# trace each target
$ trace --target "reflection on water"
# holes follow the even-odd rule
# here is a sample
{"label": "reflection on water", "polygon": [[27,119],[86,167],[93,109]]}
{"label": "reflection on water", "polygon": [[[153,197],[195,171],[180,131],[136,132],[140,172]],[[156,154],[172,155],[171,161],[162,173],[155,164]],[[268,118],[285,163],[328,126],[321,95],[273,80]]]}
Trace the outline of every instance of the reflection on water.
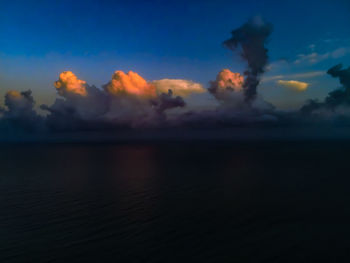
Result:
{"label": "reflection on water", "polygon": [[222,262],[308,262],[321,259],[333,262],[346,257],[349,232],[348,221],[350,214],[347,204],[350,198],[348,192],[347,160],[350,150],[348,142],[280,143],[256,143],[237,144],[211,143],[115,145],[100,144],[76,145],[59,144],[41,145],[0,145],[0,262],[179,262],[183,261]]}

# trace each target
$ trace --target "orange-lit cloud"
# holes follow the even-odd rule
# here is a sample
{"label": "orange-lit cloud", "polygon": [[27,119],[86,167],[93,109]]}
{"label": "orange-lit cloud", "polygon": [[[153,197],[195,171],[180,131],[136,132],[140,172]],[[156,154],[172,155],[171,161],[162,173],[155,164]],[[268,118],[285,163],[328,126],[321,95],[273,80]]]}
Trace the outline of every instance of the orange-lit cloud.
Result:
{"label": "orange-lit cloud", "polygon": [[218,73],[215,81],[211,81],[208,91],[219,100],[228,102],[232,104],[234,100],[234,104],[241,104],[243,101],[243,89],[244,77],[240,73],[236,73],[232,72],[228,69],[223,69]]}
{"label": "orange-lit cloud", "polygon": [[154,85],[149,83],[137,73],[130,71],[126,74],[122,71],[115,71],[112,76],[112,80],[106,85],[104,87],[107,93],[114,95],[130,95],[139,97],[144,98],[151,98],[156,97],[156,89]]}
{"label": "orange-lit cloud", "polygon": [[308,83],[294,80],[279,80],[277,83],[283,87],[284,87],[297,91],[304,91],[308,88],[309,84]]}
{"label": "orange-lit cloud", "polygon": [[158,94],[163,93],[168,93],[168,90],[171,89],[174,95],[177,96],[187,97],[192,94],[204,93],[206,91],[205,90],[201,84],[193,82],[193,81],[181,79],[163,79],[159,80],[156,80],[151,83],[155,85]]}
{"label": "orange-lit cloud", "polygon": [[69,71],[65,71],[60,74],[59,79],[59,80],[54,83],[54,85],[60,95],[64,96],[71,93],[83,96],[87,96],[86,86],[86,82],[77,78],[77,77],[73,72]]}
{"label": "orange-lit cloud", "polygon": [[220,89],[228,89],[226,88],[232,89],[235,91],[241,91],[243,86],[244,78],[240,73],[235,73],[231,71],[228,69],[223,69],[223,70],[219,72],[214,83],[215,83],[217,88]]}
{"label": "orange-lit cloud", "polygon": [[[215,81],[211,81],[208,90],[220,103],[220,105],[227,108],[227,107],[231,109],[236,108],[240,110],[246,107],[247,105],[245,98],[245,94],[243,86],[245,80],[242,74],[233,72],[228,69],[223,69],[218,73]],[[256,97],[253,103],[256,104],[255,100],[259,99]]]}
{"label": "orange-lit cloud", "polygon": [[9,91],[6,93],[6,97],[7,96],[12,99],[17,100],[15,99],[20,99],[21,97],[21,93],[17,91],[13,90]]}

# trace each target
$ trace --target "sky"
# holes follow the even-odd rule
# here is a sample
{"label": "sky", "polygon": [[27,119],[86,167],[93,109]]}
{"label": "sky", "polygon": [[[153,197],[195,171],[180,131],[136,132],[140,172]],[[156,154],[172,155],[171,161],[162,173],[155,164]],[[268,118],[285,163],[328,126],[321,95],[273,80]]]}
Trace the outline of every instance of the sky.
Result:
{"label": "sky", "polygon": [[[0,0],[0,97],[8,90],[32,90],[38,104],[53,102],[57,96],[54,84],[61,72],[70,70],[81,79],[98,87],[109,82],[114,71],[119,70],[136,72],[149,81],[164,79],[187,79],[202,84],[205,88],[209,88],[209,81],[214,80],[219,71],[226,68],[242,74],[246,67],[246,62],[239,56],[223,46],[223,42],[231,36],[230,32],[243,24],[252,17],[259,16],[273,24],[273,31],[267,44],[269,59],[267,70],[257,91],[265,99],[281,109],[292,109],[300,107],[307,99],[314,98],[322,99],[332,90],[340,86],[338,81],[325,73],[332,66],[343,62],[346,67],[350,66],[350,2],[346,0],[272,1],[245,0],[239,1],[112,1],[94,1],[90,0],[78,1],[8,1]],[[308,88],[300,90],[298,85],[290,86],[287,81],[296,81],[306,83]],[[208,96],[203,102],[209,101]]]}

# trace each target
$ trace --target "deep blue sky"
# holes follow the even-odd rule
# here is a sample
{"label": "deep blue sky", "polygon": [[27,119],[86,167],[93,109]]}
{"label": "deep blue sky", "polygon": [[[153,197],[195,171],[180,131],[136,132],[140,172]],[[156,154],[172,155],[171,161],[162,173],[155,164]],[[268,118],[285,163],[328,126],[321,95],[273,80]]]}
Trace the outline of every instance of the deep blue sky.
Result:
{"label": "deep blue sky", "polygon": [[[0,1],[0,90],[31,88],[39,100],[52,100],[55,93],[52,84],[62,70],[71,70],[89,83],[99,85],[108,82],[114,70],[134,70],[149,80],[165,78],[179,78],[190,79],[206,85],[210,79],[214,79],[219,69],[226,68],[240,72],[244,70],[244,63],[221,45],[230,36],[230,31],[238,27],[255,15],[260,15],[274,25],[274,31],[268,45],[272,66],[266,77],[282,75],[286,80],[299,73],[321,71],[325,71],[331,66],[340,62],[350,67],[350,2],[346,0],[274,1],[251,0],[233,1],[119,1],[96,1],[89,0],[79,1]],[[259,90],[265,97],[282,106],[296,104],[308,97],[322,97],[331,89],[336,87],[337,81],[322,75],[305,80],[299,79],[312,84],[306,93],[296,94],[294,100],[288,92],[276,86],[274,81],[265,81]],[[316,61],[306,57],[298,63],[294,63],[300,54],[308,55],[316,52]]]}

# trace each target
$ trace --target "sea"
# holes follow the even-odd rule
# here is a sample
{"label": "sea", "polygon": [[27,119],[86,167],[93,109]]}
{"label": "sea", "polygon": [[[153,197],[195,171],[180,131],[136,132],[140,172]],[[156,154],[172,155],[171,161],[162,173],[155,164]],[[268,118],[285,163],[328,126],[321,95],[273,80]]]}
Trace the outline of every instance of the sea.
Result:
{"label": "sea", "polygon": [[316,140],[188,141],[105,142],[33,143],[0,143],[0,262],[163,262],[350,262],[350,140]]}

